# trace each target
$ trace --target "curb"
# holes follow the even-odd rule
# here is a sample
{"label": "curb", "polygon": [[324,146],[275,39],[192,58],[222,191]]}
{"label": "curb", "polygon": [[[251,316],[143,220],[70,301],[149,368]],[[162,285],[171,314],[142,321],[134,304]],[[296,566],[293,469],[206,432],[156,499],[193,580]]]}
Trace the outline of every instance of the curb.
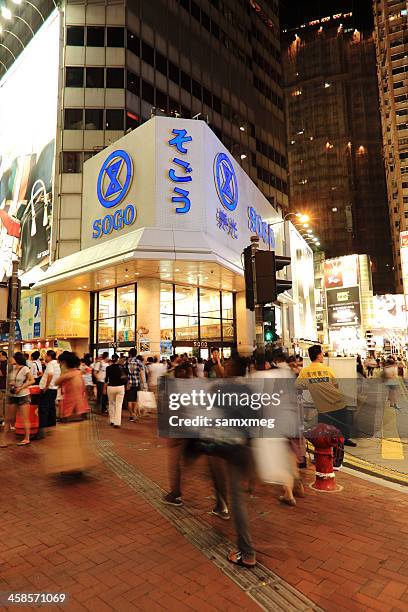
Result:
{"label": "curb", "polygon": [[343,462],[344,466],[366,474],[392,482],[404,486],[408,486],[408,475],[396,471],[389,468],[377,465],[366,461],[346,453]]}

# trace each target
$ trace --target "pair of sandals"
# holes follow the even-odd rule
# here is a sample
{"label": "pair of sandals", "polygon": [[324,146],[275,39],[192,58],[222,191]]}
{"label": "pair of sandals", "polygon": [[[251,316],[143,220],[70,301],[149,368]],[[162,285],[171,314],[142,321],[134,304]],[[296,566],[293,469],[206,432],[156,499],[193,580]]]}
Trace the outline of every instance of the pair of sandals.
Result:
{"label": "pair of sandals", "polygon": [[[22,440],[15,445],[18,446],[25,446],[30,445],[30,441],[24,440]],[[6,448],[10,445],[6,443],[3,444],[0,444],[0,448]]]}

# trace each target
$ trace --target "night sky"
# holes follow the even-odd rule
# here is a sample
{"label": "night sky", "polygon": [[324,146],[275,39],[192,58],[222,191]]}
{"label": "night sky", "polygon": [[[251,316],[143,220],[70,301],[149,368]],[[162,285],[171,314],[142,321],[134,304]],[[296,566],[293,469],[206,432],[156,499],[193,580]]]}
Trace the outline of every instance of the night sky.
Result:
{"label": "night sky", "polygon": [[372,0],[281,0],[281,12],[280,21],[282,27],[293,27],[322,16],[328,16],[336,13],[353,11],[354,26],[361,31],[373,29]]}

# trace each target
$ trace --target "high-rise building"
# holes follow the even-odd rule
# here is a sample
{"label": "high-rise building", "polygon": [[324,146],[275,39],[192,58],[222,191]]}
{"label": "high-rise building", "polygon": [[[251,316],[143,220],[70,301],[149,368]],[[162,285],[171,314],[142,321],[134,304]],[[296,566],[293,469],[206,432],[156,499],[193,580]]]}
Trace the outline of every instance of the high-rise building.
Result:
{"label": "high-rise building", "polygon": [[402,279],[400,245],[400,232],[408,230],[408,6],[406,1],[386,0],[374,0],[375,35],[377,55],[378,80],[382,126],[382,132],[388,196],[388,202],[392,236],[392,249],[396,274],[397,291],[402,291]]}
{"label": "high-rise building", "polygon": [[342,12],[311,19],[295,28],[286,27],[283,33],[284,47],[283,65],[284,69],[289,171],[290,203],[292,209],[309,213],[314,227],[318,227],[320,243],[327,256],[332,257],[354,253],[367,253],[371,257],[374,287],[378,293],[393,290],[392,262],[385,175],[382,157],[381,130],[376,74],[375,47],[372,36],[362,34],[355,28],[352,12]]}
{"label": "high-rise building", "polygon": [[[55,212],[59,221],[53,232],[53,252],[56,259],[79,250],[83,162],[130,130],[149,119],[152,113],[188,118],[197,117],[207,120],[212,129],[276,208],[287,208],[287,168],[280,52],[280,35],[277,0],[262,0],[256,3],[245,0],[157,0],[153,2],[116,0],[68,0],[61,7],[62,22],[60,44],[60,74],[58,108],[58,131],[56,141],[56,187]],[[22,49],[14,35],[29,37],[30,32],[21,20],[35,20],[34,31],[42,21],[30,3],[13,6],[12,26],[4,27],[0,57],[0,79]],[[55,6],[50,0],[42,0],[43,17],[47,16]]]}

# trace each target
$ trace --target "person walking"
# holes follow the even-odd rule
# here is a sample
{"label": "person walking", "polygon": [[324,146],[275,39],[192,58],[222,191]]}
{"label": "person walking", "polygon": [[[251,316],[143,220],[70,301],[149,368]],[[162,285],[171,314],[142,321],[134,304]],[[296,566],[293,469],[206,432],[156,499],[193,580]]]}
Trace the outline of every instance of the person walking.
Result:
{"label": "person walking", "polygon": [[106,370],[106,379],[105,386],[108,399],[109,411],[110,425],[116,428],[121,427],[122,408],[123,400],[125,395],[125,391],[127,383],[127,378],[125,370],[119,363],[119,356],[115,353],[111,358],[111,363]]}
{"label": "person walking", "polygon": [[107,412],[107,396],[104,392],[105,383],[106,377],[106,370],[109,364],[109,353],[104,351],[95,364],[93,370],[96,382],[97,392],[97,405],[101,413],[102,414]]}
{"label": "person walking", "polygon": [[25,446],[30,444],[30,420],[29,416],[30,402],[30,396],[29,387],[35,382],[30,369],[27,365],[24,354],[20,352],[16,352],[12,360],[12,367],[10,376],[8,404],[6,408],[6,416],[2,442],[0,448],[4,448],[8,446],[8,439],[11,429],[14,425],[17,411],[21,411],[24,424],[25,435],[23,440],[16,445],[21,446]]}
{"label": "person walking", "polygon": [[40,351],[33,351],[31,355],[30,360],[26,363],[30,369],[34,379],[36,386],[40,383],[41,378],[43,374],[43,368],[42,364],[40,360]]}
{"label": "person walking", "polygon": [[61,401],[60,412],[61,420],[64,421],[74,416],[80,417],[89,412],[89,408],[86,396],[85,386],[82,375],[80,371],[80,360],[73,352],[65,351],[58,358],[61,369],[61,374],[55,381],[57,386],[61,387],[62,394]]}
{"label": "person walking", "polygon": [[302,368],[296,381],[296,387],[301,390],[308,390],[313,400],[316,409],[318,413],[318,422],[332,425],[341,431],[345,439],[344,446],[357,447],[356,443],[350,439],[349,433],[347,404],[343,395],[339,389],[335,373],[332,369],[324,363],[324,354],[320,345],[313,345],[307,350],[312,364]]}
{"label": "person walking", "polygon": [[7,375],[7,369],[8,359],[6,351],[0,351],[0,424],[4,424],[6,409],[6,397]]}
{"label": "person walking", "polygon": [[80,369],[83,377],[86,390],[87,394],[88,402],[95,400],[94,393],[94,385],[92,375],[92,359],[91,355],[87,352],[81,360]]}
{"label": "person walking", "polygon": [[399,408],[397,405],[398,377],[398,367],[395,361],[392,357],[389,357],[385,363],[383,369],[383,377],[385,385],[388,390],[388,400],[392,408],[399,410]]}
{"label": "person walking", "polygon": [[153,357],[151,362],[147,366],[147,379],[148,387],[149,391],[153,392],[157,401],[157,396],[158,378],[166,374],[167,369],[165,364],[159,362],[157,357]]}
{"label": "person walking", "polygon": [[146,382],[144,374],[144,369],[137,357],[137,353],[135,348],[131,348],[129,351],[129,357],[127,363],[127,373],[128,377],[127,394],[128,407],[130,415],[130,421],[133,422],[135,421],[137,405],[137,394],[138,392]]}
{"label": "person walking", "polygon": [[41,391],[39,410],[39,428],[40,430],[38,436],[40,438],[44,436],[44,428],[56,426],[56,410],[57,388],[56,382],[61,373],[60,366],[56,358],[56,354],[54,350],[48,350],[45,357],[46,367],[39,383]]}

